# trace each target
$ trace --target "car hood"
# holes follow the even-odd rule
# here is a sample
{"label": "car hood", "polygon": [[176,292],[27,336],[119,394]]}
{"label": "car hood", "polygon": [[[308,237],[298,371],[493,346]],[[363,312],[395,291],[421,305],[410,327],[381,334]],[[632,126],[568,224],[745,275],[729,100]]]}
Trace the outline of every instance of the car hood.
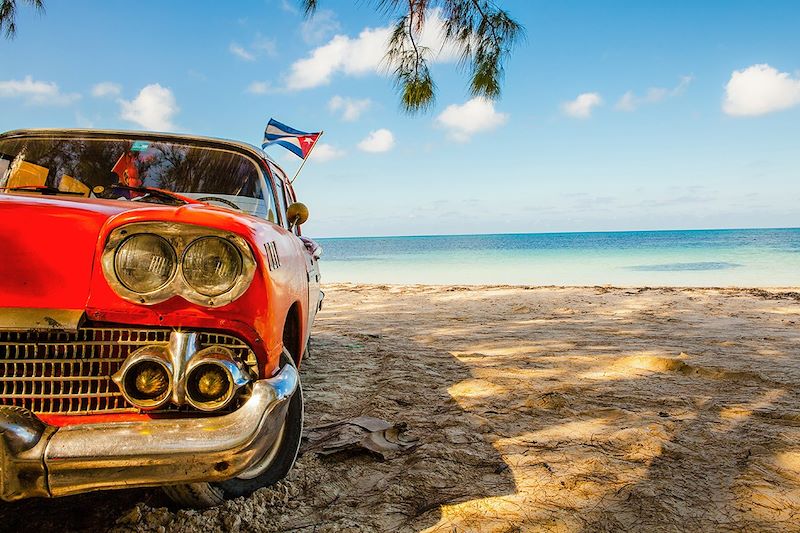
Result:
{"label": "car hood", "polygon": [[75,309],[83,308],[87,300],[95,251],[101,230],[109,219],[125,211],[140,209],[148,206],[129,202],[21,194],[0,194],[0,249],[3,257],[0,263],[0,307],[21,307]]}

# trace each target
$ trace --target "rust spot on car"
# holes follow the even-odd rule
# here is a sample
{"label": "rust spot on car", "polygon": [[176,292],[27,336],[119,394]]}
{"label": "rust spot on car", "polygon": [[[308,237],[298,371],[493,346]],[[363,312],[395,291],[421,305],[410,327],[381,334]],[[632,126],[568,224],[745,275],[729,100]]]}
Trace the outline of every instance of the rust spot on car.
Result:
{"label": "rust spot on car", "polygon": [[48,316],[44,316],[43,319],[47,324],[50,327],[58,329],[63,329],[63,325],[57,320],[53,318]]}

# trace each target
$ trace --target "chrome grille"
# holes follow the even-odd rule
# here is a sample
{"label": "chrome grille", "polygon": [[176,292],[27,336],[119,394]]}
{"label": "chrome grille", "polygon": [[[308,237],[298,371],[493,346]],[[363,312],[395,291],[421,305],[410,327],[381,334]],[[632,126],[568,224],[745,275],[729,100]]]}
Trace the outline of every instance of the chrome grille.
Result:
{"label": "chrome grille", "polygon": [[214,345],[224,347],[229,349],[235,354],[237,358],[248,366],[255,377],[259,376],[258,363],[255,355],[246,343],[236,337],[224,334],[199,332],[199,342],[201,347],[205,347]]}
{"label": "chrome grille", "polygon": [[[20,406],[39,414],[82,414],[128,412],[139,412],[136,408],[128,404],[111,379],[131,352],[148,345],[168,344],[170,333],[169,329],[133,329],[91,327],[81,329],[76,332],[52,331],[36,332],[32,331],[0,332],[0,404]],[[200,348],[213,344],[225,346],[233,350],[242,361],[257,368],[255,356],[246,344],[236,337],[221,334],[200,332]]]}

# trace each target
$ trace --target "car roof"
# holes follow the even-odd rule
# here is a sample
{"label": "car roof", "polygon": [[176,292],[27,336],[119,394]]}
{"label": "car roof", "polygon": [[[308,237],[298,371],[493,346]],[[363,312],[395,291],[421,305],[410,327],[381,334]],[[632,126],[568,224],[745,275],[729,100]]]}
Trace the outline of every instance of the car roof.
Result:
{"label": "car roof", "polygon": [[[272,158],[261,149],[244,142],[226,139],[184,134],[127,130],[84,129],[79,128],[44,128],[40,129],[21,129],[8,131],[0,134],[0,140],[19,138],[44,138],[54,136],[59,136],[71,138],[124,139],[150,140],[155,141],[190,142],[197,145],[233,150],[253,158],[259,161],[267,161],[279,169],[283,175],[279,177],[290,190],[294,190],[292,184],[283,168]],[[271,177],[275,174],[268,165],[264,165]]]}
{"label": "car roof", "polygon": [[187,141],[193,144],[204,145],[209,147],[231,149],[260,160],[265,160],[281,168],[278,164],[261,149],[244,142],[232,140],[184,134],[139,131],[65,128],[58,128],[54,129],[21,129],[0,133],[0,140],[18,138],[41,138],[55,136],[82,138],[109,138],[122,139],[131,138],[139,140],[166,141]]}

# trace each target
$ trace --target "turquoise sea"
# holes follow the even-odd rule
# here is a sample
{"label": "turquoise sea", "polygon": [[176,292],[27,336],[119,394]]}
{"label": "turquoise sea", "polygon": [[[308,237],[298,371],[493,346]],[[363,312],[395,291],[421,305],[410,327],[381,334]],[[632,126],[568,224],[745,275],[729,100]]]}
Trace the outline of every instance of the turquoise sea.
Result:
{"label": "turquoise sea", "polygon": [[387,237],[341,238],[318,239],[324,250],[321,267],[325,282],[451,284],[582,285],[667,286],[800,287],[800,228],[757,229],[607,232]]}

